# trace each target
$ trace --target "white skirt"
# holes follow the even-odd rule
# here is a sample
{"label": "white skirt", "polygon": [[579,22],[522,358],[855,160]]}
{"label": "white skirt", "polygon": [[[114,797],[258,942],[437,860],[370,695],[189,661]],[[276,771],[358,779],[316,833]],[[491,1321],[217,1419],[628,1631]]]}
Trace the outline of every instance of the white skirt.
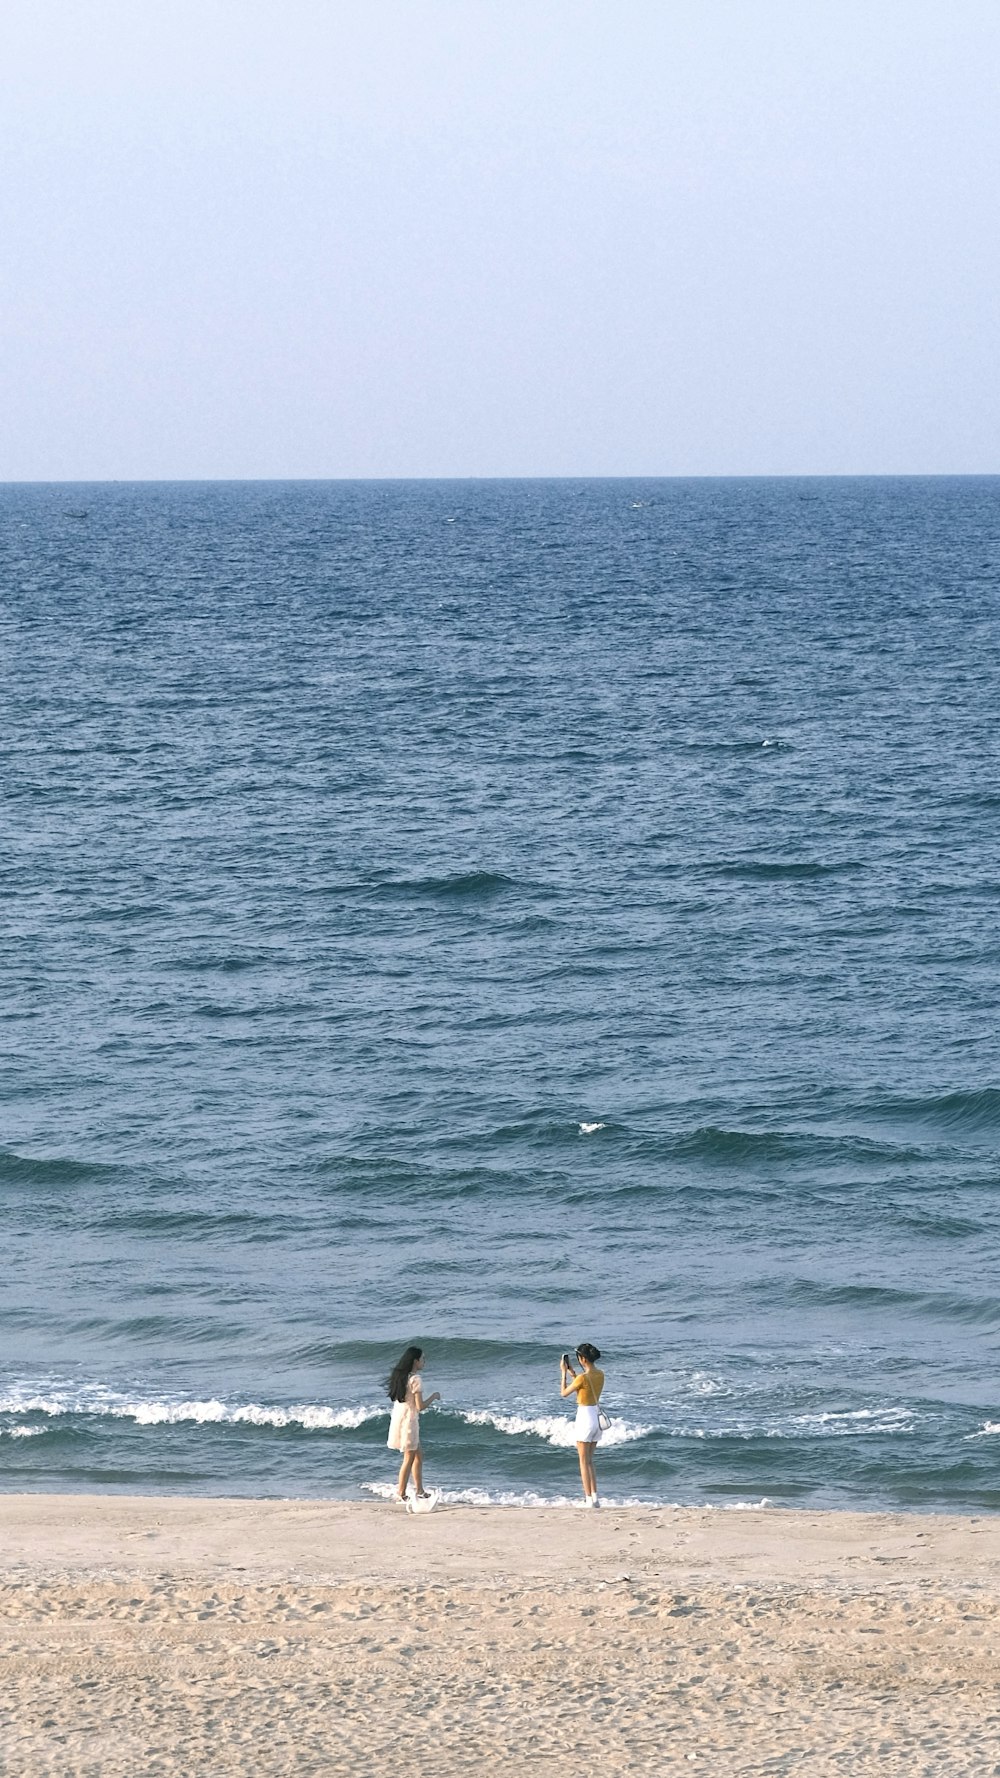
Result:
{"label": "white skirt", "polygon": [[420,1435],[419,1416],[412,1409],[407,1401],[393,1401],[387,1443],[389,1449],[401,1452],[414,1451],[420,1449]]}
{"label": "white skirt", "polygon": [[597,1406],[579,1405],[576,1412],[574,1427],[575,1443],[596,1443],[600,1441],[601,1432]]}

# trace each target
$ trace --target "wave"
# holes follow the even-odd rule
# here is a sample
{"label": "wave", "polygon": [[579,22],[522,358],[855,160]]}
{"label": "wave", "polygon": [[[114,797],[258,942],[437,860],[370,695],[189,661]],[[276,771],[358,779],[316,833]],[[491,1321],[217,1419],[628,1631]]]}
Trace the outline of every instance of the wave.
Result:
{"label": "wave", "polygon": [[52,1419],[91,1417],[129,1420],[140,1426],[177,1425],[245,1425],[276,1428],[298,1427],[308,1431],[353,1430],[374,1419],[388,1419],[388,1406],[369,1405],[335,1408],[320,1404],[283,1405],[226,1402],[220,1399],[144,1398],[95,1386],[73,1390],[33,1391],[16,1387],[0,1394],[0,1415],[40,1415]]}
{"label": "wave", "polygon": [[[372,1402],[339,1406],[323,1403],[276,1403],[226,1400],[218,1397],[191,1398],[117,1390],[96,1384],[74,1387],[13,1385],[0,1393],[0,1435],[21,1438],[79,1430],[80,1421],[122,1421],[138,1428],[246,1428],[312,1434],[348,1433],[389,1421],[389,1405]],[[802,1441],[912,1434],[919,1418],[914,1409],[891,1403],[859,1408],[834,1407],[764,1418],[732,1411],[719,1423],[701,1420],[693,1402],[691,1420],[667,1417],[655,1423],[612,1414],[610,1428],[601,1435],[602,1451],[655,1439],[662,1459],[664,1441],[716,1446],[727,1442]],[[441,1423],[437,1437],[456,1446],[464,1430],[570,1451],[575,1443],[573,1415],[440,1407],[431,1411]],[[730,1393],[707,1377],[693,1393],[705,1397]],[[977,1437],[1000,1433],[1000,1427],[988,1421]]]}
{"label": "wave", "polygon": [[680,1423],[659,1429],[672,1439],[696,1441],[709,1444],[737,1441],[745,1444],[757,1441],[790,1441],[826,1438],[865,1437],[880,1434],[894,1436],[913,1433],[917,1416],[912,1409],[887,1405],[878,1408],[850,1410],[820,1410],[788,1416],[770,1423],[746,1420],[735,1420],[716,1426],[696,1425]]}
{"label": "wave", "polygon": [[[573,1149],[579,1156],[581,1139],[599,1139],[602,1146],[613,1143],[624,1162],[696,1161],[733,1169],[762,1163],[867,1169],[896,1168],[928,1162],[934,1146],[856,1132],[785,1128],[759,1129],[712,1123],[672,1130],[644,1127],[625,1116],[562,1114],[551,1106],[528,1107],[508,1122],[483,1121],[464,1128],[442,1129],[436,1136],[438,1159],[430,1165],[389,1155],[355,1154],[317,1158],[302,1168],[309,1178],[330,1178],[336,1191],[372,1189],[381,1192],[398,1184],[439,1197],[471,1197],[525,1188],[516,1151],[529,1149],[554,1158]],[[663,1196],[664,1180],[651,1174],[618,1182],[610,1176],[601,1189],[618,1197]],[[669,1190],[684,1190],[683,1182],[672,1179]],[[559,1186],[574,1195],[573,1185],[561,1179]]]}
{"label": "wave", "polygon": [[952,806],[971,807],[992,810],[1000,809],[1000,793],[993,791],[980,790],[961,793],[954,792],[949,794],[948,804]]}
{"label": "wave", "polygon": [[[100,1314],[66,1318],[66,1329],[77,1335],[109,1334],[118,1341],[141,1342],[147,1340],[166,1343],[175,1347],[186,1345],[203,1346],[211,1344],[227,1346],[235,1339],[251,1332],[248,1323],[231,1316],[215,1318],[164,1312],[114,1319]],[[215,1289],[209,1285],[209,1294],[215,1295]]]}
{"label": "wave", "polygon": [[1000,1297],[972,1297],[944,1291],[921,1291],[880,1284],[827,1284],[807,1279],[797,1279],[786,1285],[769,1283],[759,1287],[759,1294],[771,1300],[782,1300],[824,1307],[844,1307],[862,1310],[910,1310],[926,1317],[974,1326],[992,1327],[1000,1325]]}
{"label": "wave", "polygon": [[[0,1394],[0,1414],[11,1416],[41,1416],[51,1420],[73,1418],[109,1418],[130,1421],[139,1426],[253,1426],[280,1429],[296,1427],[309,1432],[357,1429],[370,1422],[389,1419],[389,1404],[365,1404],[337,1408],[324,1404],[276,1404],[226,1401],[216,1397],[193,1399],[135,1395],[97,1385],[73,1389],[37,1389],[15,1386]],[[491,1411],[439,1408],[438,1417],[473,1427],[490,1427],[508,1436],[533,1436],[555,1446],[572,1447],[575,1442],[573,1417],[562,1415],[532,1417]],[[617,1445],[645,1437],[654,1428],[612,1416],[612,1427],[601,1436],[603,1445]]]}
{"label": "wave", "polygon": [[[584,1503],[577,1494],[547,1495],[532,1489],[516,1490],[492,1489],[484,1487],[433,1489],[436,1499],[443,1505],[465,1505],[479,1507],[584,1509]],[[677,1502],[649,1500],[638,1498],[602,1495],[603,1506],[610,1509],[633,1508],[663,1508],[677,1506]],[[371,1481],[361,1483],[362,1491],[384,1500],[395,1500],[396,1490],[394,1484]]]}
{"label": "wave", "polygon": [[767,881],[822,879],[831,876],[857,872],[865,868],[861,861],[855,860],[827,863],[817,860],[786,861],[776,860],[735,860],[711,867],[709,874],[717,877]]}
{"label": "wave", "polygon": [[913,1428],[915,1417],[913,1409],[885,1406],[877,1408],[822,1410],[793,1416],[790,1425],[795,1433],[847,1436],[861,1434],[910,1432]]}
{"label": "wave", "polygon": [[[436,1370],[448,1365],[465,1366],[479,1364],[494,1369],[498,1363],[526,1365],[553,1361],[553,1345],[530,1340],[511,1340],[455,1336],[442,1336],[427,1342]],[[328,1363],[348,1362],[369,1364],[375,1374],[388,1370],[400,1355],[400,1341],[355,1340],[336,1341],[319,1339],[303,1343],[290,1354],[292,1361]]]}
{"label": "wave", "polygon": [[795,750],[794,743],[782,737],[759,737],[746,739],[721,741],[688,741],[682,744],[686,752],[724,755],[758,755],[763,751],[790,752]]}
{"label": "wave", "polygon": [[976,1133],[1000,1130],[1000,1087],[983,1087],[920,1097],[885,1097],[870,1105],[861,1108],[868,1114],[887,1119],[902,1119],[927,1124],[950,1133]]}
{"label": "wave", "polygon": [[[467,1505],[475,1507],[586,1509],[578,1494],[547,1495],[531,1489],[511,1490],[468,1487],[456,1489],[433,1489],[436,1499],[443,1505]],[[674,1499],[611,1495],[601,1492],[603,1508],[610,1510],[689,1510],[692,1503]],[[768,1496],[753,1500],[738,1500],[721,1503],[698,1501],[697,1506],[700,1512],[741,1512],[773,1509],[774,1503]],[[362,1491],[382,1500],[395,1501],[396,1491],[393,1483],[368,1481],[361,1484]]]}
{"label": "wave", "polygon": [[[466,1151],[491,1150],[525,1143],[537,1149],[557,1149],[579,1144],[581,1134],[593,1134],[598,1130],[614,1133],[616,1126],[612,1120],[581,1123],[578,1117],[560,1116],[547,1107],[527,1110],[518,1120],[503,1124],[492,1124],[444,1135],[439,1138],[439,1146],[451,1150]],[[486,1174],[486,1179],[493,1182],[493,1174]]]}
{"label": "wave", "polygon": [[38,1157],[24,1156],[7,1149],[0,1149],[0,1183],[58,1186],[108,1179],[118,1174],[119,1169],[106,1163],[77,1160],[71,1157]]}
{"label": "wave", "polygon": [[903,1212],[892,1206],[890,1214],[891,1221],[897,1226],[905,1228],[918,1235],[925,1235],[935,1240],[946,1239],[960,1240],[983,1236],[987,1231],[983,1222],[944,1213],[936,1214],[929,1212]]}
{"label": "wave", "polygon": [[725,1163],[756,1160],[828,1162],[880,1165],[914,1161],[923,1157],[921,1149],[851,1134],[833,1135],[808,1131],[754,1130],[707,1125],[663,1138],[647,1138],[640,1141],[640,1152],[666,1153],[675,1158],[700,1159]]}
{"label": "wave", "polygon": [[[531,1417],[485,1410],[460,1412],[459,1417],[469,1426],[489,1426],[508,1436],[534,1436],[556,1447],[573,1447],[576,1441],[573,1417],[562,1415]],[[601,1447],[621,1444],[644,1438],[656,1429],[650,1425],[632,1424],[611,1415],[611,1427],[601,1434]]]}
{"label": "wave", "polygon": [[480,871],[433,876],[379,880],[372,886],[380,895],[406,898],[465,899],[479,900],[491,898],[517,886],[514,880],[502,872]]}
{"label": "wave", "polygon": [[788,1157],[790,1148],[795,1145],[795,1139],[779,1131],[754,1131],[731,1129],[709,1125],[674,1137],[670,1145],[675,1156],[686,1158],[699,1158],[729,1162],[742,1159],[783,1159]]}
{"label": "wave", "polygon": [[[338,1201],[338,1226],[345,1226],[340,1208],[348,1191],[356,1197],[373,1197],[381,1202],[387,1193],[405,1190],[406,1196],[423,1195],[442,1201],[466,1199],[517,1189],[521,1182],[515,1168],[504,1168],[486,1163],[454,1164],[439,1161],[435,1163],[388,1154],[350,1154],[324,1157],[302,1164],[301,1171],[307,1180],[316,1181],[317,1189]],[[481,1143],[488,1147],[488,1138],[473,1134],[468,1137],[454,1136],[439,1137],[438,1147]],[[356,1227],[377,1226],[363,1218],[357,1219]],[[574,1125],[571,1134],[578,1140]]]}
{"label": "wave", "polygon": [[117,1205],[85,1220],[87,1228],[97,1232],[125,1232],[147,1235],[191,1236],[199,1239],[215,1236],[242,1238],[249,1242],[274,1241],[283,1236],[305,1232],[308,1227],[305,1218],[282,1212],[256,1210],[236,1211],[214,1211],[202,1208],[152,1208],[142,1204],[123,1209]]}
{"label": "wave", "polygon": [[731,1385],[705,1372],[695,1370],[685,1379],[684,1387],[689,1394],[706,1398],[725,1396],[731,1396],[733,1392]]}
{"label": "wave", "polygon": [[275,955],[263,949],[240,954],[232,952],[211,950],[178,955],[170,958],[167,965],[171,970],[196,973],[240,973],[275,964]]}

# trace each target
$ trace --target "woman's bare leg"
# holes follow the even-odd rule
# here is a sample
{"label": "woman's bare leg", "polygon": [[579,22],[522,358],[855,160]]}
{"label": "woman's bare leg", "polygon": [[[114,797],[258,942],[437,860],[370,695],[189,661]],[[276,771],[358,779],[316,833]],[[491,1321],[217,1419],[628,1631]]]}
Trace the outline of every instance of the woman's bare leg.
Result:
{"label": "woman's bare leg", "polygon": [[579,1456],[581,1478],[584,1494],[587,1499],[596,1496],[597,1490],[596,1475],[594,1465],[594,1443],[578,1443],[577,1447]]}
{"label": "woman's bare leg", "polygon": [[411,1453],[412,1463],[412,1476],[416,1495],[423,1495],[422,1462],[422,1454],[419,1448]]}
{"label": "woman's bare leg", "polygon": [[406,1497],[407,1484],[414,1464],[414,1459],[417,1453],[410,1451],[403,1453],[397,1484],[397,1496],[400,1500]]}

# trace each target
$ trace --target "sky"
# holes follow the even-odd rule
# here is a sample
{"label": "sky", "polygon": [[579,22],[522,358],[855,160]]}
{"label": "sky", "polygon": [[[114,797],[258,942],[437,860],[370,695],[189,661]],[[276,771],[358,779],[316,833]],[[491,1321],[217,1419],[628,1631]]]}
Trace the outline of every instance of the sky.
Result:
{"label": "sky", "polygon": [[2,0],[0,37],[0,480],[906,473],[1000,472],[1000,4],[994,0],[104,0]]}

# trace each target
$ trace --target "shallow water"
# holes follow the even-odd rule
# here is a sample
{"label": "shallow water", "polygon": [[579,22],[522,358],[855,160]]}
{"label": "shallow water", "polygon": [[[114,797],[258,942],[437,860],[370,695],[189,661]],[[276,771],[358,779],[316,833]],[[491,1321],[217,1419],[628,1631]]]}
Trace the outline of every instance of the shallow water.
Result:
{"label": "shallow water", "polygon": [[6,1253],[0,1377],[0,1486],[353,1496],[392,1477],[379,1379],[411,1337],[428,1345],[428,1384],[446,1397],[425,1428],[429,1477],[455,1493],[508,1500],[571,1497],[575,1459],[555,1383],[559,1351],[589,1337],[604,1350],[614,1430],[601,1454],[602,1486],[615,1499],[979,1508],[999,1505],[1000,1039],[995,1009],[1000,811],[996,713],[1000,480],[932,480],[10,486],[0,489],[4,783],[0,1190]]}

